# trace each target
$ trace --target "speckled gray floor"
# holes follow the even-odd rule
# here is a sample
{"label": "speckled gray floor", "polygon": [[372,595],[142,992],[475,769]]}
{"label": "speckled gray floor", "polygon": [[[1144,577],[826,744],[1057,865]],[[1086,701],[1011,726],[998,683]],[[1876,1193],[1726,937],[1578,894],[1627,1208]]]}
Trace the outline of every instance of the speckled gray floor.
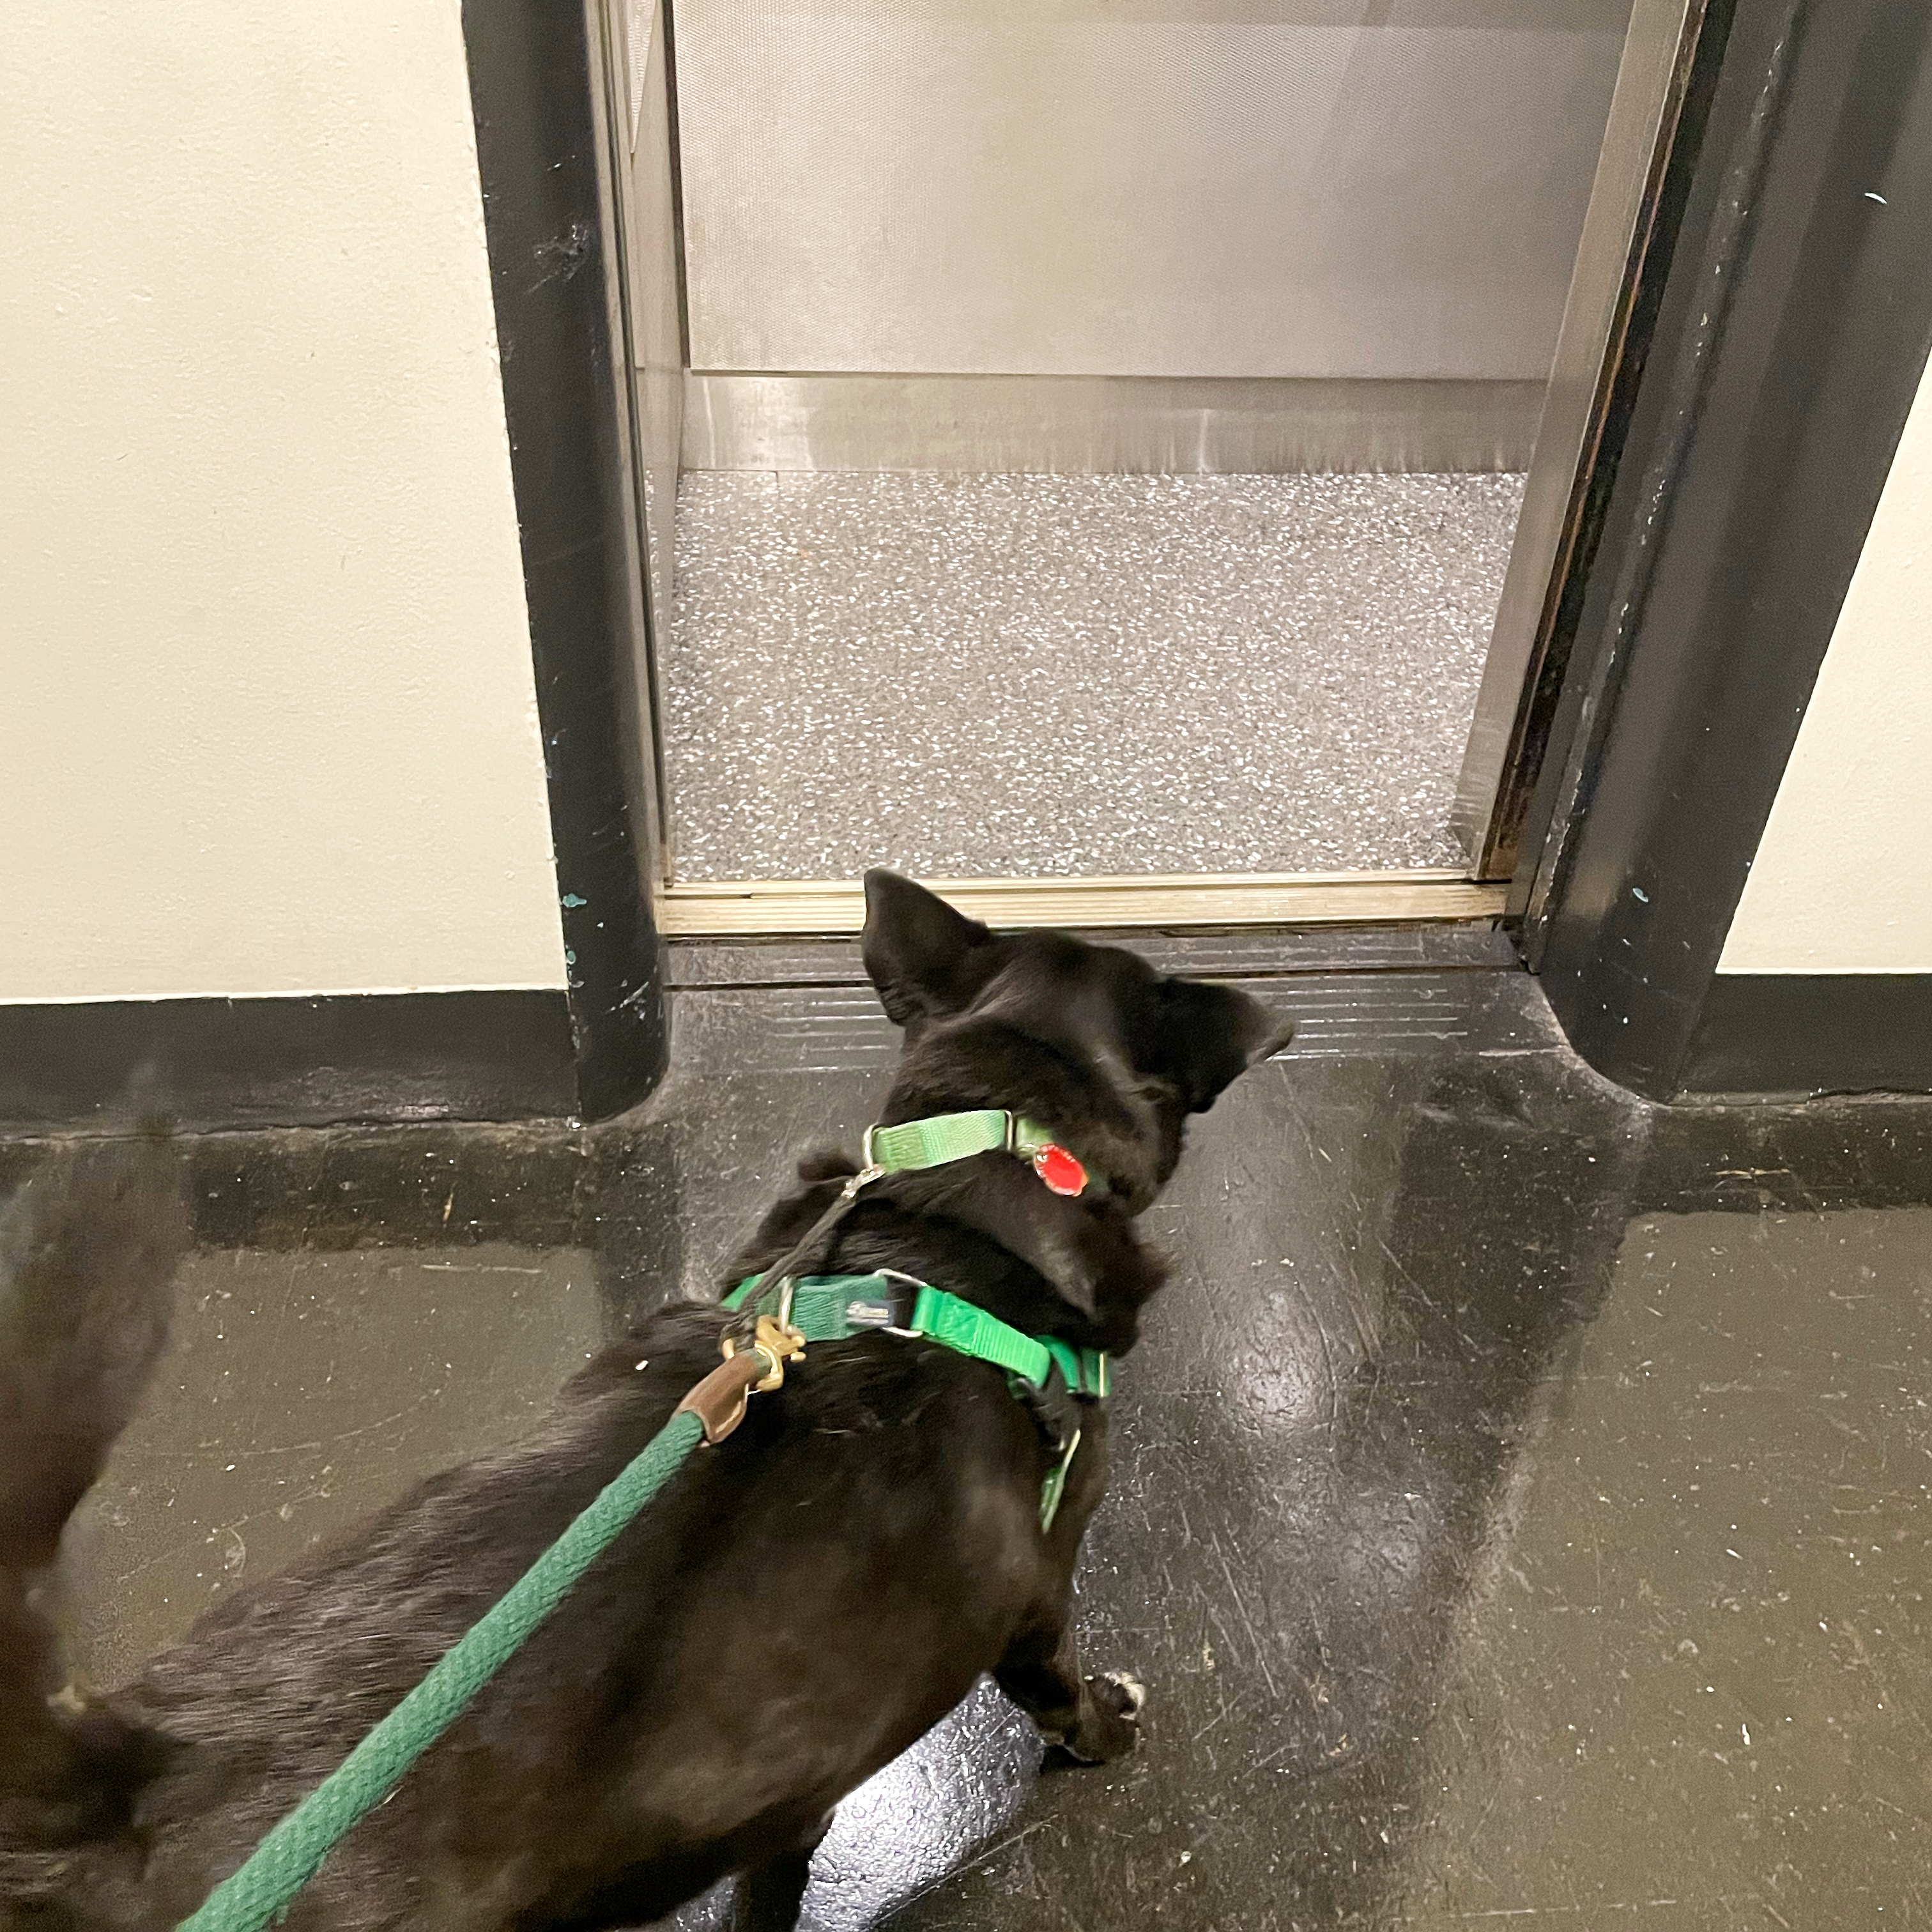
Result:
{"label": "speckled gray floor", "polygon": [[1522,478],[1508,476],[1066,476],[702,472],[682,480],[677,513],[676,588],[662,662],[675,872],[681,879],[845,878],[881,862],[937,877],[1321,871],[1459,864],[1446,819],[1521,498]]}

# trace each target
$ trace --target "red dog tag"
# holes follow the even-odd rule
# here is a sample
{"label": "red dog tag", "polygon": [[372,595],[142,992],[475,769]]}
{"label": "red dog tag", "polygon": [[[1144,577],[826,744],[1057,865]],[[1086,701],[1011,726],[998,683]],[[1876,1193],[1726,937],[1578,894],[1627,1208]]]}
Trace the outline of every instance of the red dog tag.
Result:
{"label": "red dog tag", "polygon": [[1063,1147],[1049,1144],[1032,1156],[1032,1164],[1039,1178],[1050,1190],[1060,1196],[1072,1196],[1079,1195],[1087,1185],[1088,1176],[1081,1162]]}

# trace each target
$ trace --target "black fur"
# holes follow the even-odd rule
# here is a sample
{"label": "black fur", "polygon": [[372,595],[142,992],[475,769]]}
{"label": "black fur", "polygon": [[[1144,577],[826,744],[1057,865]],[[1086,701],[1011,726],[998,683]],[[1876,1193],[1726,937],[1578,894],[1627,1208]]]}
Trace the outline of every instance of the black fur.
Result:
{"label": "black fur", "polygon": [[[812,1849],[838,1801],[940,1718],[988,1671],[1074,1756],[1101,1761],[1132,1748],[1139,1696],[1130,1679],[1083,1676],[1066,1629],[1078,1544],[1106,1480],[1105,1419],[1092,1419],[1050,1535],[1036,1520],[1047,1446],[998,1371],[938,1346],[878,1335],[814,1348],[724,1444],[699,1450],[382,1807],[355,1828],[290,1910],[288,1927],[514,1932],[635,1925],[737,1871],[741,1926],[790,1925]],[[80,1716],[46,1702],[53,1677],[18,1573],[40,1563],[120,1424],[152,1344],[109,1348],[99,1321],[76,1317],[49,1343],[74,1427],[43,1435],[14,1378],[0,1422],[0,1460],[42,1441],[0,1542],[8,1610],[0,1724],[39,1742],[0,1759],[0,1911],[36,1932],[158,1932],[176,1923],[422,1674],[647,1440],[718,1356],[718,1310],[692,1304],[668,1308],[575,1376],[532,1438],[436,1477],[286,1574],[229,1598],[124,1688]],[[1237,991],[1163,980],[1130,954],[1046,933],[1000,939],[891,873],[868,876],[866,962],[907,1044],[882,1119],[999,1105],[1040,1120],[1106,1183],[1089,1198],[1055,1197],[1019,1161],[999,1154],[878,1184],[837,1231],[826,1267],[892,1266],[948,1287],[1023,1328],[1124,1352],[1162,1272],[1131,1226],[1178,1161],[1185,1118],[1276,1042],[1260,1007]],[[156,1334],[169,1244],[82,1190],[52,1209],[82,1274],[76,1305],[124,1310],[136,1277],[148,1292],[128,1335]],[[829,1201],[851,1161],[817,1154],[723,1280],[777,1258]],[[78,1738],[98,1726],[106,1755]]]}

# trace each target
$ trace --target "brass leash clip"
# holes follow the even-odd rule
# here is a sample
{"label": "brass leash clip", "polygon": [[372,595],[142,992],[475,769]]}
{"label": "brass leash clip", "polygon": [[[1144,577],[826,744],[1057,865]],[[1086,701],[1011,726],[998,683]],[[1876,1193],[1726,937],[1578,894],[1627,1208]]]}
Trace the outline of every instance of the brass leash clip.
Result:
{"label": "brass leash clip", "polygon": [[715,1445],[732,1433],[744,1418],[750,1393],[773,1391],[782,1384],[786,1361],[802,1357],[806,1339],[797,1329],[768,1315],[758,1316],[752,1345],[740,1353],[734,1338],[727,1334],[720,1343],[725,1360],[687,1392],[677,1408],[696,1414],[700,1419],[706,1444]]}
{"label": "brass leash clip", "polygon": [[[752,1349],[769,1365],[764,1378],[751,1385],[754,1392],[772,1392],[782,1385],[786,1360],[803,1358],[806,1336],[786,1319],[761,1312],[757,1318]],[[728,1360],[738,1352],[735,1339],[728,1334],[722,1340],[722,1348]]]}
{"label": "brass leash clip", "polygon": [[750,1393],[775,1391],[782,1385],[786,1362],[803,1356],[806,1337],[791,1321],[799,1264],[844,1216],[862,1190],[884,1176],[886,1170],[873,1159],[872,1130],[868,1132],[862,1168],[848,1178],[837,1198],[790,1252],[758,1280],[757,1298],[762,1298],[769,1285],[776,1280],[780,1293],[776,1314],[757,1313],[748,1341],[744,1338],[744,1322],[757,1300],[732,1317],[736,1334],[728,1332],[721,1340],[724,1360],[688,1391],[677,1408],[699,1416],[706,1443],[716,1444],[731,1433],[742,1420]]}

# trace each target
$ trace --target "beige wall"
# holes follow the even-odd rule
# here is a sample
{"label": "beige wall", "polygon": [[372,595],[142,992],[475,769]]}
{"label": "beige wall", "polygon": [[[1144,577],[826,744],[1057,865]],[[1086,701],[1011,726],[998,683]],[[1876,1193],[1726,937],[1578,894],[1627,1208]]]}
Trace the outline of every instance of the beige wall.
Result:
{"label": "beige wall", "polygon": [[1928,369],[1902,438],[1721,958],[1720,970],[1736,972],[1932,972],[1932,369]]}
{"label": "beige wall", "polygon": [[13,1000],[562,985],[561,937],[458,6],[346,0],[326,8],[248,0],[12,0],[0,13],[0,998]]}

